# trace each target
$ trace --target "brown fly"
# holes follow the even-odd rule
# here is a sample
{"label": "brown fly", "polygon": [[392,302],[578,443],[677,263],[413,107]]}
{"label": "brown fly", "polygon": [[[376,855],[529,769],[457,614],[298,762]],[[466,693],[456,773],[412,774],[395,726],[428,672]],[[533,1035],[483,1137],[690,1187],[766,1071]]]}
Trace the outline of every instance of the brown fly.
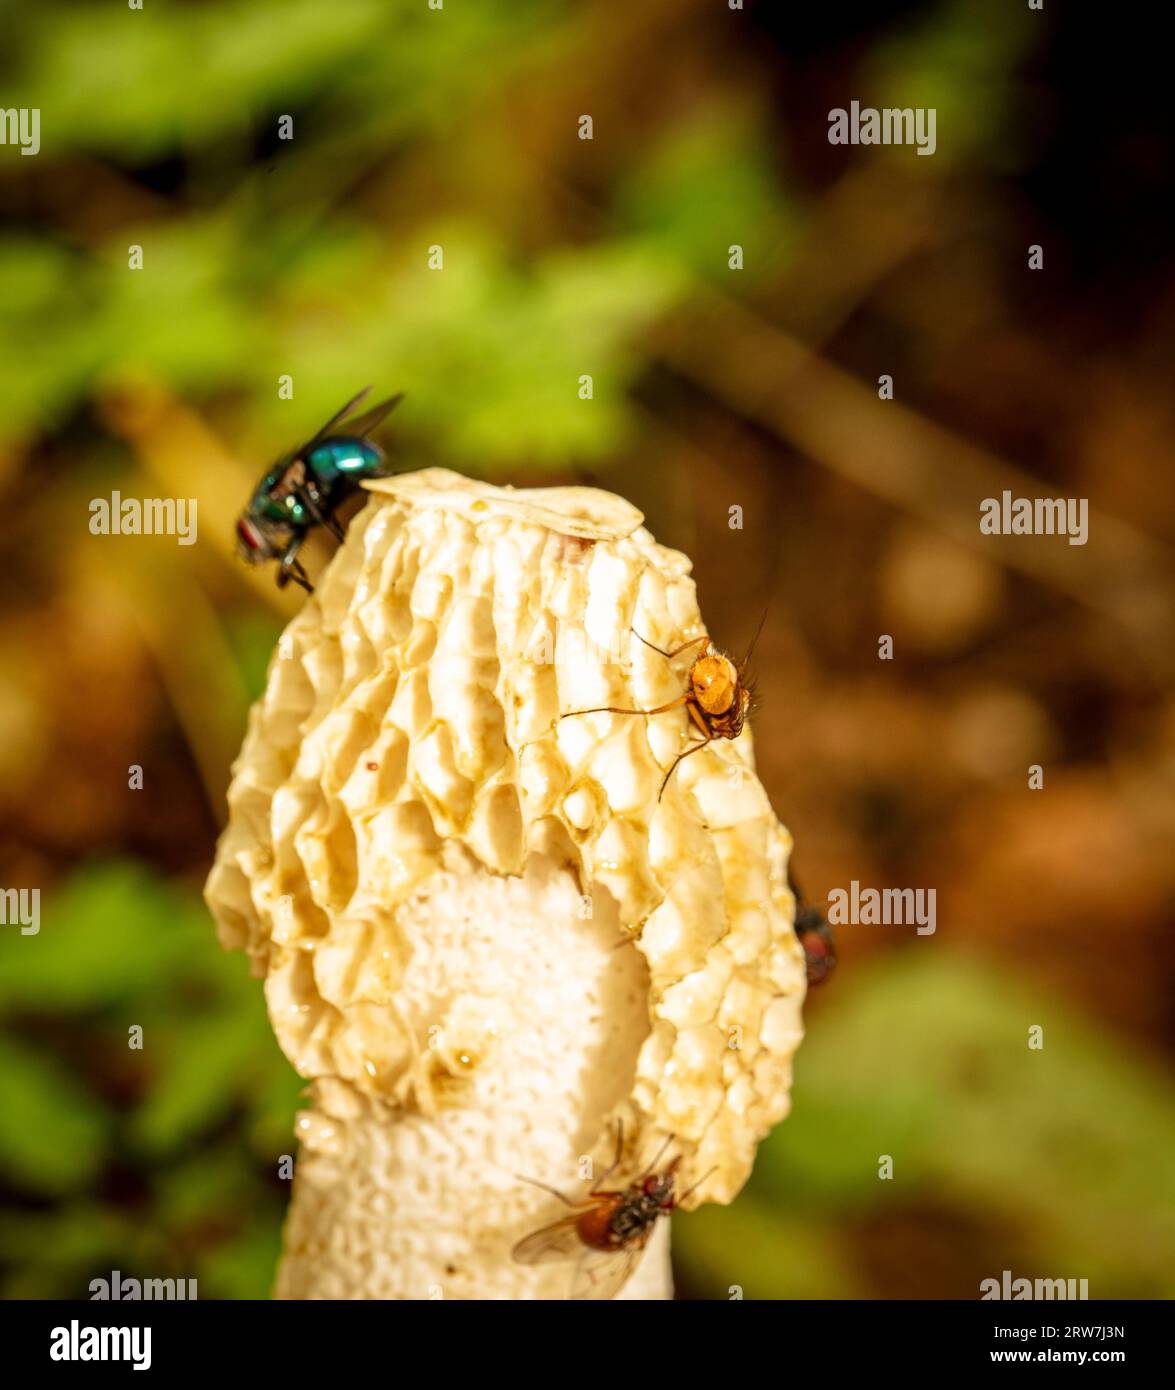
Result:
{"label": "brown fly", "polygon": [[745,677],[746,668],[763,625],[763,619],[743,661],[737,666],[730,658],[713,647],[707,634],[695,638],[670,651],[658,647],[631,629],[638,640],[670,661],[692,647],[700,647],[689,672],[687,688],[681,696],[660,706],[645,710],[614,707],[602,707],[570,712],[561,718],[601,712],[650,716],[684,707],[700,739],[679,754],[664,777],[658,796],[660,800],[673,773],[684,758],[700,750],[716,739],[736,739],[742,731],[751,699],[751,692]]}
{"label": "brown fly", "polygon": [[573,1300],[602,1300],[612,1298],[630,1277],[659,1217],[668,1214],[700,1184],[678,1197],[675,1193],[676,1174],[681,1160],[678,1155],[661,1174],[656,1171],[673,1137],[669,1137],[647,1169],[626,1187],[610,1190],[604,1185],[620,1165],[623,1142],[622,1129],[617,1125],[617,1157],[583,1199],[575,1202],[554,1188],[526,1177],[521,1179],[550,1192],[572,1210],[568,1215],[527,1235],[512,1248],[513,1259],[526,1264],[576,1260],[570,1295]]}

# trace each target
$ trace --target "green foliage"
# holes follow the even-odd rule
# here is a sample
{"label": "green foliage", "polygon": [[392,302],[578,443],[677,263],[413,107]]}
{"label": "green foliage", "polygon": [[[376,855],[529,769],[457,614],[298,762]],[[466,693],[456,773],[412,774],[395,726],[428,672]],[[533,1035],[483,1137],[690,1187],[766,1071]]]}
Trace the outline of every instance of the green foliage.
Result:
{"label": "green foliage", "polygon": [[314,0],[222,0],[216,3],[153,7],[128,21],[123,9],[77,2],[29,12],[19,50],[24,60],[9,95],[15,105],[46,104],[43,93],[53,92],[54,129],[61,140],[114,156],[141,159],[236,136],[254,113],[288,109],[312,96],[336,92],[347,77],[380,78],[381,110],[402,115],[422,108],[445,109],[436,98],[456,95],[466,76],[503,58],[528,23],[554,6],[527,0],[507,6],[451,6],[439,25],[416,0],[335,0],[325,6]]}
{"label": "green foliage", "polygon": [[[923,23],[881,44],[871,58],[870,100],[881,106],[933,108],[937,113],[937,146],[935,158],[907,161],[917,174],[931,176],[929,165],[962,165],[975,162],[1009,162],[1009,150],[1019,150],[1023,136],[1009,120],[1017,66],[1038,35],[1038,20],[1024,5],[1015,16],[985,0],[950,0]],[[889,152],[892,157],[905,159],[909,151],[895,146]]]}
{"label": "green foliage", "polygon": [[[187,160],[189,207],[181,218],[164,204],[143,215],[121,174],[112,174],[104,195],[114,205],[127,197],[127,214],[98,238],[0,240],[0,289],[9,312],[0,326],[0,350],[11,371],[2,430],[13,436],[51,426],[104,383],[146,375],[198,399],[245,384],[277,427],[276,373],[291,372],[310,417],[328,414],[360,382],[376,379],[411,393],[411,428],[446,462],[473,472],[604,458],[624,444],[630,425],[627,391],[646,364],[630,345],[653,320],[687,293],[689,262],[704,259],[705,226],[689,229],[680,267],[661,252],[665,223],[680,206],[694,155],[671,157],[652,204],[637,208],[654,226],[573,252],[554,248],[521,261],[487,218],[447,215],[440,221],[399,207],[392,225],[348,199],[390,137],[416,136],[450,150],[450,127],[469,124],[469,102],[552,40],[537,20],[561,17],[564,7],[539,0],[507,7],[453,6],[440,21],[422,4],[360,1],[236,4],[224,2],[134,16],[77,5],[28,19],[9,99],[51,109],[39,158],[66,178],[70,159],[97,154],[130,169],[164,158]],[[770,222],[769,177],[753,165],[731,165],[727,221],[739,214],[747,231]],[[295,138],[261,164],[252,159],[255,138],[272,138],[280,114],[295,114]],[[726,153],[705,136],[697,156],[719,168]],[[586,409],[577,394],[581,374],[594,377],[594,404]],[[428,270],[428,247],[445,247],[444,272]],[[126,266],[131,244],[143,247],[143,269]]]}
{"label": "green foliage", "polygon": [[[10,1221],[2,1256],[12,1264],[0,1287],[8,1297],[79,1297],[90,1279],[118,1268],[164,1277],[202,1277],[205,1296],[264,1297],[268,1291],[286,1192],[274,1179],[279,1155],[293,1151],[292,1123],[301,1085],[278,1050],[266,1018],[262,992],[241,958],[220,952],[204,907],[195,893],[165,882],[138,865],[113,862],[89,866],[45,896],[39,934],[0,936],[0,1188],[32,1206]],[[104,1207],[93,1193],[125,1183],[134,1172],[134,1195]],[[143,1029],[143,1048],[128,1047],[129,1028]],[[52,1253],[26,1268],[30,1250]]]}
{"label": "green foliage", "polygon": [[[1170,1297],[1175,1291],[1169,1256],[1175,1245],[1175,1169],[1155,1164],[1155,1156],[1175,1151],[1175,1105],[1170,1082],[1147,1063],[1050,998],[1031,997],[967,955],[918,947],[838,981],[798,1054],[792,1116],[763,1145],[752,1181],[733,1209],[683,1223],[676,1249],[692,1282],[712,1296],[723,1296],[726,1282],[745,1285],[747,1297],[859,1296],[860,1276],[845,1274],[839,1243],[849,1229],[931,1201],[961,1214],[978,1211],[989,1226],[1010,1232],[1028,1274],[1087,1278],[1096,1297]],[[893,1180],[878,1179],[878,1161],[884,1153],[894,1157]],[[1044,1050],[1028,1050],[1028,1028],[1043,1026]],[[960,1297],[978,1296],[977,1287],[947,1290]]]}
{"label": "green foliage", "polygon": [[869,1296],[833,1220],[824,1215],[810,1220],[800,1211],[754,1199],[748,1193],[729,1209],[710,1206],[673,1218],[673,1256],[691,1296],[711,1299],[848,1298]]}
{"label": "green foliage", "polygon": [[264,690],[269,664],[277,645],[281,630],[280,625],[269,617],[253,612],[231,616],[225,623],[225,635],[232,650],[245,691],[250,702],[260,697]]}
{"label": "green foliage", "polygon": [[111,1130],[110,1117],[77,1083],[67,1070],[53,1059],[18,1044],[10,1038],[0,1037],[0,1111],[6,1118],[0,1130],[0,1166],[22,1184],[53,1195],[90,1182],[106,1156]]}
{"label": "green foliage", "polygon": [[90,1279],[107,1278],[115,1267],[128,1271],[126,1260],[134,1246],[134,1223],[112,1204],[108,1205],[79,1197],[52,1209],[35,1211],[5,1210],[2,1256],[10,1268],[0,1286],[0,1294],[7,1299],[73,1299],[86,1297]]}
{"label": "green foliage", "polygon": [[[82,869],[56,891],[45,895],[40,931],[34,936],[0,935],[0,1007],[34,1010],[108,1010],[150,997],[158,981],[173,986],[196,957],[195,946],[207,943],[208,921],[198,900],[181,896],[139,865],[114,863]],[[211,967],[203,960],[196,968],[205,976]]]}
{"label": "green foliage", "polygon": [[791,204],[782,202],[771,162],[779,153],[769,155],[755,122],[718,108],[693,114],[689,120],[673,126],[655,147],[646,151],[616,193],[617,215],[671,262],[687,266],[699,277],[729,285],[727,248],[734,243],[744,246],[745,276],[750,280],[778,275],[786,268],[788,255],[797,233],[799,216]]}

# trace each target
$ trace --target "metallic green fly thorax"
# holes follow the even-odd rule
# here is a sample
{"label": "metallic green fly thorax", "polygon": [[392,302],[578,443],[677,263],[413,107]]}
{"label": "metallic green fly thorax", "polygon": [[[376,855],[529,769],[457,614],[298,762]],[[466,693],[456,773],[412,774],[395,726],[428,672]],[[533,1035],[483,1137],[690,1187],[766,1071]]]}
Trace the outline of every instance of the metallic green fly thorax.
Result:
{"label": "metallic green fly thorax", "polygon": [[[311,593],[313,587],[296,555],[310,530],[323,525],[340,541],[344,537],[334,513],[357,490],[363,481],[383,475],[384,453],[367,438],[401,399],[400,395],[387,399],[355,419],[348,419],[371,390],[368,386],[335,415],[305,445],[285,456],[262,478],[237,523],[238,550],[249,563],[279,560],[277,583],[281,588],[292,579]],[[345,433],[332,433],[346,421],[349,427]]]}

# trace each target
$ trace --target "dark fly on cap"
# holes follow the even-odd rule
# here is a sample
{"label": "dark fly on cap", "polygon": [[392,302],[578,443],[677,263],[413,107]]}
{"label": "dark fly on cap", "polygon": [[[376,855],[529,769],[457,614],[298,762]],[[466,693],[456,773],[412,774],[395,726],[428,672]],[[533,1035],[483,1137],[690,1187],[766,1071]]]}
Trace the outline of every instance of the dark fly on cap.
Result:
{"label": "dark fly on cap", "polygon": [[322,525],[340,542],[344,535],[334,514],[365,480],[386,476],[385,455],[368,437],[402,399],[402,393],[384,400],[356,418],[349,419],[372,390],[369,385],[326,422],[310,440],[282,458],[262,477],[236,524],[238,552],[250,565],[278,560],[277,582],[279,589],[292,580],[310,593],[314,589],[296,555],[311,530]]}

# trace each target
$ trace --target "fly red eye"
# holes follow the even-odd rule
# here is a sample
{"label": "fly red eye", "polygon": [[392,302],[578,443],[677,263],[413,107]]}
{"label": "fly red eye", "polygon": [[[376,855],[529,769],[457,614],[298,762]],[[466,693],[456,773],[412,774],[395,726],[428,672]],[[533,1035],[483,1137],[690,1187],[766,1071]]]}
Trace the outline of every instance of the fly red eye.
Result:
{"label": "fly red eye", "polygon": [[805,957],[808,981],[810,985],[820,984],[830,975],[837,963],[837,954],[831,933],[821,919],[816,919],[820,922],[818,926],[799,926],[799,938]]}
{"label": "fly red eye", "polygon": [[273,553],[263,531],[259,528],[246,516],[242,516],[236,523],[236,532],[241,553],[248,561],[256,563],[267,558]]}
{"label": "fly red eye", "polygon": [[643,1189],[646,1195],[651,1196],[659,1195],[660,1181],[656,1176],[645,1179]]}

